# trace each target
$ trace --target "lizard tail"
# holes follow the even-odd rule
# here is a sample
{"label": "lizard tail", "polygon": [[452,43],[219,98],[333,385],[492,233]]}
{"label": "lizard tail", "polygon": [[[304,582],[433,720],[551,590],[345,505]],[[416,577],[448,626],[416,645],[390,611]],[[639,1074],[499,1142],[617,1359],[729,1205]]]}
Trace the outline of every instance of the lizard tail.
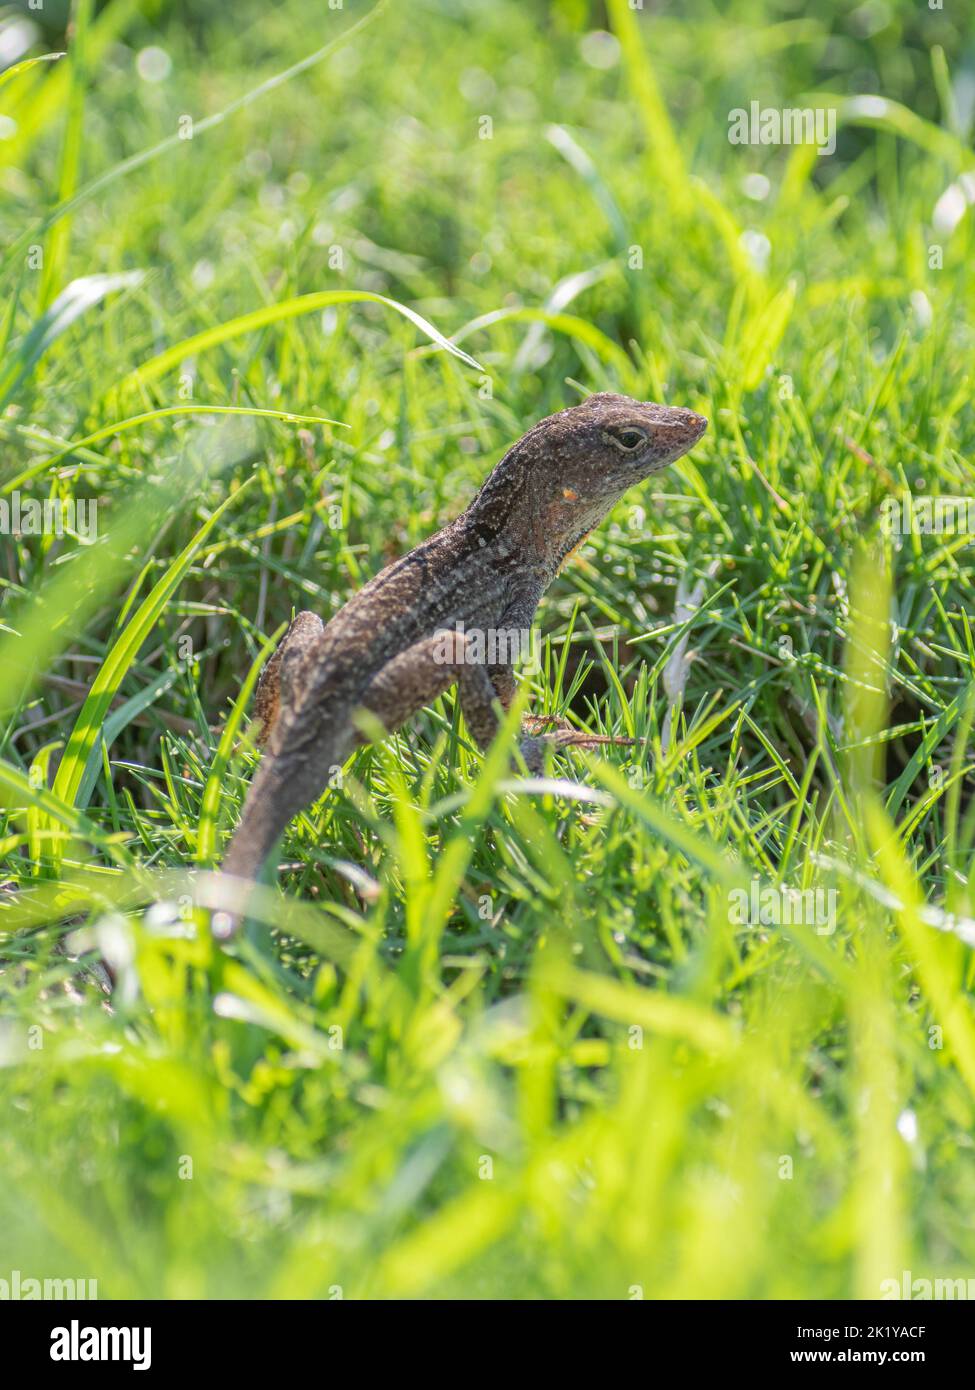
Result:
{"label": "lizard tail", "polygon": [[318,798],[327,782],[329,766],[338,760],[319,746],[312,757],[283,756],[271,750],[266,751],[249,787],[240,819],[229,844],[222,865],[222,872],[246,880],[257,880],[277,842],[294,816]]}
{"label": "lizard tail", "polygon": [[255,775],[247,794],[241,816],[223,860],[222,871],[239,878],[251,880],[258,879],[271,852],[284,830],[292,812],[285,809],[280,798],[281,789],[271,767],[273,759],[266,756]]}

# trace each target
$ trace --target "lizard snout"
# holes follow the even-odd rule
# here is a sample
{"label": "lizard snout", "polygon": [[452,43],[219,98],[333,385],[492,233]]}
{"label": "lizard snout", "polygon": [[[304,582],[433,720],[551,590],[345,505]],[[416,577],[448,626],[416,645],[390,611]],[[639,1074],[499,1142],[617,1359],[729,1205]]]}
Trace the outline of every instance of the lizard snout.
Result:
{"label": "lizard snout", "polygon": [[694,434],[694,438],[700,438],[708,427],[708,419],[688,409],[674,410],[678,417],[675,424]]}
{"label": "lizard snout", "polygon": [[666,441],[668,452],[672,447],[678,450],[676,457],[692,448],[702,436],[708,427],[708,419],[687,408],[679,407],[667,407],[665,413],[658,415],[654,422],[654,427],[662,441]]}
{"label": "lizard snout", "polygon": [[681,409],[678,423],[683,436],[686,441],[685,449],[690,449],[703,435],[708,427],[708,419],[688,409]]}

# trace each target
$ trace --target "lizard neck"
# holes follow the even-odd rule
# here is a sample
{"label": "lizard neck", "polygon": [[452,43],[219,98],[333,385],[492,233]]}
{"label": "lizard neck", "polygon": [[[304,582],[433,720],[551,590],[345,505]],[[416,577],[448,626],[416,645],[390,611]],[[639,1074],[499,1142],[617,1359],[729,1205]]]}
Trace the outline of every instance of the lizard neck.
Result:
{"label": "lizard neck", "polygon": [[479,549],[489,548],[501,560],[516,558],[521,566],[547,585],[557,572],[565,549],[561,542],[562,517],[553,515],[551,505],[543,502],[532,476],[538,463],[530,431],[498,463],[457,523]]}
{"label": "lizard neck", "polygon": [[506,453],[492,471],[460,519],[466,529],[484,545],[514,547],[522,540],[523,518],[531,500],[528,484],[529,461],[525,456],[521,441]]}

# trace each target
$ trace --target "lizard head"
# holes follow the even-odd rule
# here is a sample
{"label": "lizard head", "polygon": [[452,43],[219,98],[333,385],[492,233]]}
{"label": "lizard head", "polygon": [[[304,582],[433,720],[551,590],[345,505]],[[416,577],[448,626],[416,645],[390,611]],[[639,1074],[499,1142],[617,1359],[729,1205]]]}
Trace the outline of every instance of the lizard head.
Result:
{"label": "lizard head", "polygon": [[581,403],[541,420],[501,459],[471,510],[511,534],[545,564],[558,566],[630,488],[679,458],[698,441],[707,427],[708,420],[688,409],[638,401],[613,393],[596,393]]}
{"label": "lizard head", "polygon": [[556,460],[559,479],[582,498],[618,498],[633,485],[678,459],[700,439],[709,421],[689,409],[636,401],[621,395],[606,392],[594,394],[581,403],[545,419],[532,432]]}

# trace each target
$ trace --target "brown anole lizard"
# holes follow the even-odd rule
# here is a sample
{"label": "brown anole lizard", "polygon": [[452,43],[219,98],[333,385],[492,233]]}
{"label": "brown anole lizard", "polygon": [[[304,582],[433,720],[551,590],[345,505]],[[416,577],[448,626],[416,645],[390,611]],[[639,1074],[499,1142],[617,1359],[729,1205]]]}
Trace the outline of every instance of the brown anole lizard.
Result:
{"label": "brown anole lizard", "polygon": [[[488,634],[529,630],[540,598],[568,556],[629,489],[683,455],[701,438],[708,421],[690,410],[634,401],[619,394],[599,393],[538,423],[505,453],[463,515],[375,576],[325,625],[313,612],[299,612],[263,671],[255,699],[266,747],[223,864],[224,873],[255,879],[291,818],[323,793],[332,768],[342,765],[362,737],[355,714],[362,709],[390,733],[455,684],[467,728],[481,749],[489,746],[499,727],[496,703],[507,709],[516,684],[511,660],[487,661],[493,647]],[[534,728],[520,743],[528,768],[538,771],[545,739],[587,747],[610,740],[563,727],[540,737]]]}

